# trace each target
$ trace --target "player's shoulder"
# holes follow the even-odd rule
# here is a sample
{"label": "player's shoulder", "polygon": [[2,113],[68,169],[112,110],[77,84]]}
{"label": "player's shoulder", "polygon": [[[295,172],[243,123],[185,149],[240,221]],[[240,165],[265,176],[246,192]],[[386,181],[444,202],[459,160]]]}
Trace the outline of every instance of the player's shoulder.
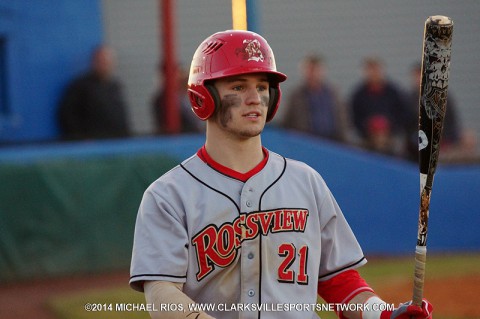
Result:
{"label": "player's shoulder", "polygon": [[270,159],[275,162],[284,162],[286,165],[296,169],[309,171],[313,170],[314,172],[314,169],[304,162],[292,158],[286,157],[275,152],[270,150],[268,150]]}
{"label": "player's shoulder", "polygon": [[194,166],[199,165],[201,161],[196,154],[194,154],[169,170],[159,177],[152,183],[150,185],[148,189],[156,189],[154,188],[164,187],[168,185],[171,187],[173,186],[178,187],[185,184],[185,178],[188,173],[185,167]]}
{"label": "player's shoulder", "polygon": [[321,178],[320,174],[316,170],[306,163],[302,161],[296,159],[285,157],[272,151],[269,151],[269,155],[272,160],[280,162],[283,161],[285,166],[285,171],[292,174],[309,175],[316,176]]}

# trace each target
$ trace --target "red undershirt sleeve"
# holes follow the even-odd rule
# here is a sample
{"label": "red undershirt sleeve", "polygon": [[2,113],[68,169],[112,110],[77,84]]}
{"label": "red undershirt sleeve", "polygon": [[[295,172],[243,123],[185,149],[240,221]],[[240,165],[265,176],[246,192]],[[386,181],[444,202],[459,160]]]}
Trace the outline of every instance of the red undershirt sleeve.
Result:
{"label": "red undershirt sleeve", "polygon": [[[329,304],[345,304],[358,294],[365,291],[374,292],[356,270],[350,269],[339,274],[327,280],[318,282],[318,295]],[[337,313],[340,318],[344,318],[341,313]]]}

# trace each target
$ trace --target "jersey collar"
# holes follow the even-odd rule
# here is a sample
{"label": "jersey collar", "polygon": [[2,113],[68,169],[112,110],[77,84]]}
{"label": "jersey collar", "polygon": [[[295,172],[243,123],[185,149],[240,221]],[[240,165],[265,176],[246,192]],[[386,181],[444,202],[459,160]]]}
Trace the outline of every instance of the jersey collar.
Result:
{"label": "jersey collar", "polygon": [[205,144],[202,148],[197,151],[197,156],[208,165],[217,171],[225,175],[238,180],[245,182],[251,177],[258,173],[264,168],[267,163],[269,155],[268,151],[264,146],[262,149],[264,156],[263,160],[256,166],[251,170],[245,173],[241,173],[220,164],[212,159],[206,151]]}

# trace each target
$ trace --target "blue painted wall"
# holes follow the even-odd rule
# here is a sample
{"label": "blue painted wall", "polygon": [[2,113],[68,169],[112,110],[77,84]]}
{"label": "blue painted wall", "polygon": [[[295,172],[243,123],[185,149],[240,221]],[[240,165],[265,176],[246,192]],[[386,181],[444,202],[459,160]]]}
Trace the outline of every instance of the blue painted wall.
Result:
{"label": "blue painted wall", "polygon": [[[298,134],[287,133],[279,130],[267,129],[263,135],[263,142],[266,147],[287,157],[303,161],[319,171],[326,181],[347,218],[366,254],[390,255],[395,254],[413,254],[415,248],[419,205],[419,175],[417,165],[407,162],[348,148]],[[431,202],[431,212],[429,224],[428,247],[429,252],[480,251],[480,164],[467,166],[438,166],[435,178]],[[134,156],[140,154],[165,154],[177,158],[179,162],[195,153],[204,144],[204,137],[200,135],[184,135],[186,136],[132,138],[128,140],[108,141],[94,141],[48,145],[35,145],[11,147],[0,149],[0,165],[8,163],[21,163],[35,165],[36,161],[70,157],[74,158],[122,155]]]}
{"label": "blue painted wall", "polygon": [[30,1],[0,0],[0,36],[4,41],[4,64],[2,72],[5,76],[4,88],[7,105],[1,106],[0,121],[0,142],[34,141],[55,139],[59,134],[55,118],[55,112],[60,95],[69,80],[87,67],[91,50],[103,40],[103,31],[100,0],[64,0]]}

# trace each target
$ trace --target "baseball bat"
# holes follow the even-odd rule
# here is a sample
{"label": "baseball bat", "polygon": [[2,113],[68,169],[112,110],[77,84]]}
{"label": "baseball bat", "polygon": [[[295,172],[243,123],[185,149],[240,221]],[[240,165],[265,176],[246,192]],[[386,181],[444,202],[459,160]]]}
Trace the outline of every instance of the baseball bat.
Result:
{"label": "baseball bat", "polygon": [[413,296],[413,303],[422,307],[426,259],[426,248],[430,200],[435,172],[439,156],[441,138],[446,110],[452,39],[453,21],[450,17],[436,15],[430,17],[425,21],[419,102],[419,160],[420,182],[420,203],[415,261],[415,270]]}

